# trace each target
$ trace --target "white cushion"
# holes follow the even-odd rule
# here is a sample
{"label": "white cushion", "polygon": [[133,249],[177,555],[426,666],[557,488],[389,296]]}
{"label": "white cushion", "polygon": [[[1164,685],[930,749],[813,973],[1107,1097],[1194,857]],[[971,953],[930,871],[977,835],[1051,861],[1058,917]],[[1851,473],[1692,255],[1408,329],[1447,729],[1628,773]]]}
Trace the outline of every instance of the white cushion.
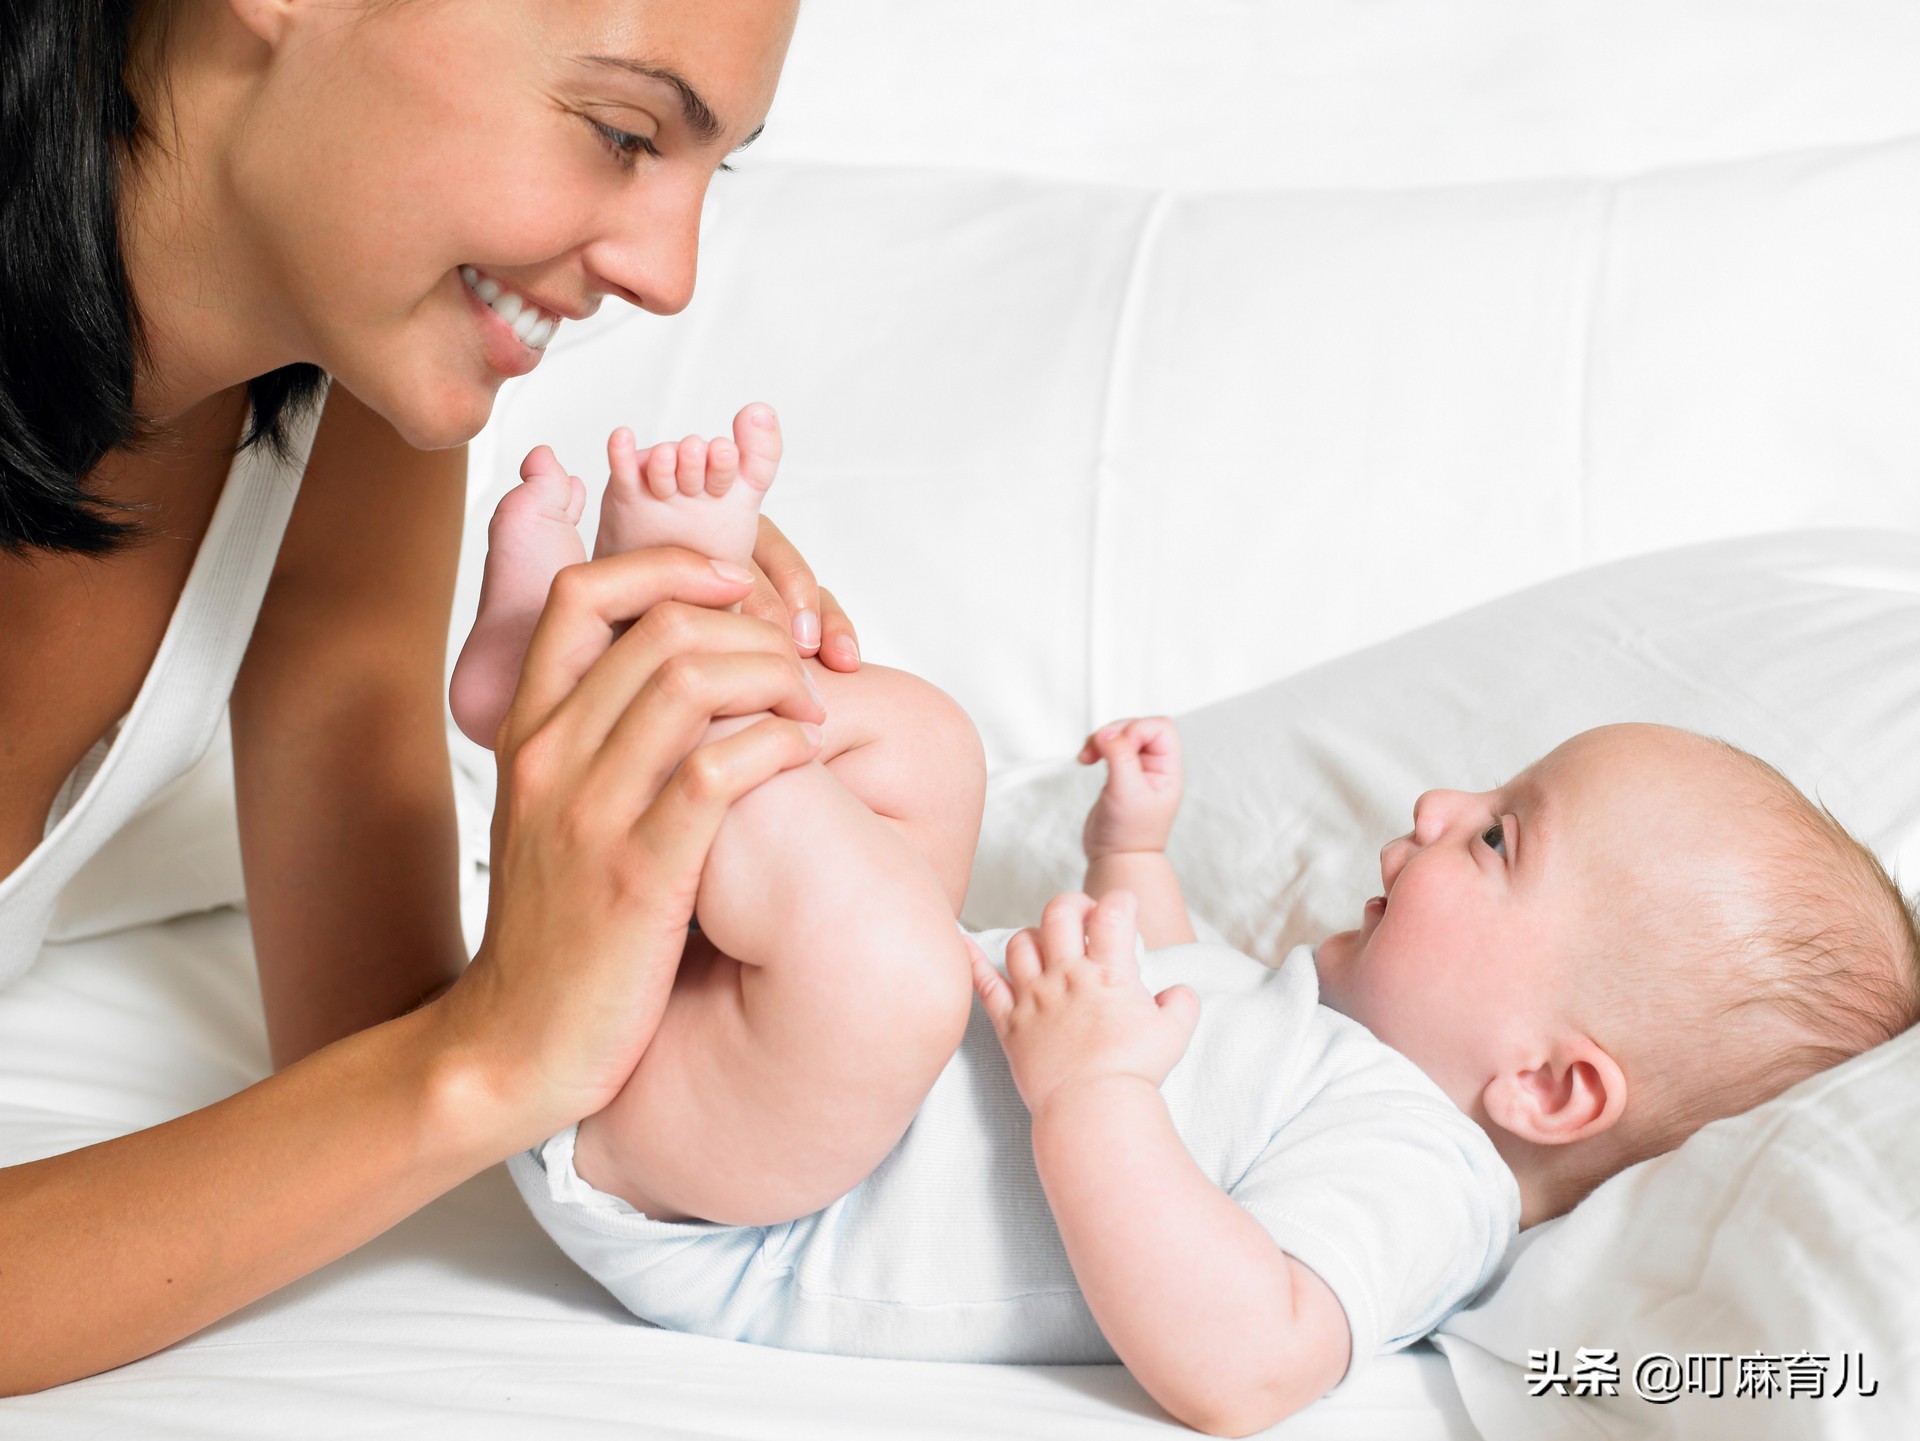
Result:
{"label": "white cushion", "polygon": [[[1605,721],[1652,720],[1712,733],[1755,751],[1824,803],[1911,882],[1920,865],[1920,535],[1833,530],[1729,541],[1627,560],[1556,580],[1183,717],[1189,784],[1170,850],[1195,912],[1232,943],[1272,963],[1292,945],[1358,924],[1361,900],[1379,890],[1378,847],[1409,827],[1412,801],[1427,787],[1491,787],[1571,734]],[[1503,1284],[1447,1327],[1457,1382],[1487,1441],[1659,1435],[1769,1437],[1913,1435],[1916,1402],[1906,1384],[1920,1368],[1920,1149],[1920,1033],[1912,1033],[1747,1115],[1710,1125],[1677,1151],[1615,1177],[1567,1217],[1529,1235]],[[1555,1347],[1569,1366],[1581,1347],[1616,1348],[1631,1363],[1646,1352],[1825,1353],[1864,1351],[1884,1393],[1857,1405],[1686,1399],[1668,1414],[1628,1394],[1603,1404],[1530,1398],[1523,1377],[1529,1351]],[[1031,923],[1050,894],[1080,884],[1079,825],[1100,781],[1097,771],[1061,759],[1000,777],[993,786],[966,919],[976,926]]]}
{"label": "white cushion", "polygon": [[1621,173],[1877,139],[1920,129],[1920,11],[1905,0],[1286,0],[806,0],[766,133],[749,156],[865,164],[938,164],[1197,190],[1286,186],[1402,186]]}
{"label": "white cushion", "polygon": [[1059,753],[1096,718],[1118,710],[1180,710],[1241,691],[1539,579],[1664,544],[1818,523],[1920,528],[1920,439],[1904,397],[1920,393],[1920,141],[1684,171],[1614,184],[1538,183],[1427,190],[1176,194],[949,172],[762,166],[716,182],[696,303],[668,320],[618,308],[559,333],[539,371],[507,388],[474,454],[475,487],[456,632],[471,618],[487,517],[531,445],[551,440],[598,496],[606,432],[624,422],[646,439],[720,430],[745,400],[769,399],[786,420],[789,455],[768,507],[854,614],[870,656],[928,674],[969,707],[998,766]]}
{"label": "white cushion", "polygon": [[[1685,170],[1616,184],[1538,183],[1395,191],[1180,194],[944,171],[765,166],[717,182],[699,299],[669,320],[609,304],[594,322],[564,327],[539,371],[504,390],[494,421],[473,447],[473,502],[453,626],[455,649],[473,615],[486,518],[531,444],[551,440],[599,493],[605,433],[625,422],[647,438],[720,428],[746,399],[774,401],[789,428],[789,457],[769,507],[856,617],[869,655],[928,674],[976,715],[996,768],[1059,753],[1099,717],[1123,710],[1182,710],[1260,684],[1479,601],[1599,559],[1712,536],[1825,522],[1920,528],[1920,441],[1905,398],[1920,391],[1920,141]],[[75,899],[63,935],[167,915],[239,894],[230,830],[216,842],[180,823],[224,858],[217,886],[148,845],[137,867],[107,862],[75,892],[109,902],[104,921]],[[483,854],[492,760],[459,738],[470,856]],[[226,793],[194,790],[220,816]]]}

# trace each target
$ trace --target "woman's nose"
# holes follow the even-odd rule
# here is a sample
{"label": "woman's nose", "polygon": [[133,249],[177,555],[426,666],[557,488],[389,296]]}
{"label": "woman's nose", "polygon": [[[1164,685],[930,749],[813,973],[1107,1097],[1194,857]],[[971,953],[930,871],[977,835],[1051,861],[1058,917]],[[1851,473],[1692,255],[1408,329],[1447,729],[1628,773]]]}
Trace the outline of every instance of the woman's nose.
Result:
{"label": "woman's nose", "polygon": [[700,196],[660,195],[645,207],[636,207],[622,218],[619,229],[587,249],[587,263],[600,287],[658,315],[672,315],[684,309],[692,299],[697,275],[700,210]]}

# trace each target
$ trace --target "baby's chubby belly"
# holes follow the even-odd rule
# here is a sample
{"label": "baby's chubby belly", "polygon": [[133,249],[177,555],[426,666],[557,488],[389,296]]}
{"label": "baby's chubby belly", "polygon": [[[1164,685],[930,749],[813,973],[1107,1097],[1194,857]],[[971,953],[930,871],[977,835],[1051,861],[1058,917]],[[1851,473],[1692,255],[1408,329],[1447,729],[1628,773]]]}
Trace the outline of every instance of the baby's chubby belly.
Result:
{"label": "baby's chubby belly", "polygon": [[[1030,1118],[989,1020],[976,1001],[964,1037],[898,1145],[862,1185],[818,1213],[773,1230],[765,1256],[770,1264],[791,1267],[795,1283],[807,1292],[906,1305],[977,1305],[1079,1290],[1033,1161]],[[1230,1097],[1247,1095],[1246,1085],[1220,1086],[1208,1075],[1215,1062],[1245,1055],[1247,1010],[1235,1005],[1237,989],[1271,991],[1275,973],[1246,957],[1219,948],[1189,946],[1142,956],[1143,975],[1153,990],[1182,980],[1202,995],[1202,1019],[1186,1056],[1162,1089],[1195,1162],[1218,1184],[1229,1188],[1271,1135],[1271,1117],[1248,1115]],[[989,959],[1002,968],[1008,930],[976,936]]]}
{"label": "baby's chubby belly", "polygon": [[765,1254],[769,1264],[791,1267],[796,1284],[814,1294],[907,1305],[985,1304],[1048,1291],[1078,1291],[1034,1165],[1029,1117],[988,1019],[976,1003],[965,1036],[898,1145],[862,1185],[823,1210],[776,1229]]}

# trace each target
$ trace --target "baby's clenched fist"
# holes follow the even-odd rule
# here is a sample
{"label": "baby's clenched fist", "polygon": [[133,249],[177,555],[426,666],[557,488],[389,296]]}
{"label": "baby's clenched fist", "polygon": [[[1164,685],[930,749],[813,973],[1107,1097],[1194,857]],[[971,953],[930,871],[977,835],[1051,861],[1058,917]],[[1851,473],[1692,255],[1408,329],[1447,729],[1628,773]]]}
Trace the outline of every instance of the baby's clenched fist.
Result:
{"label": "baby's clenched fist", "polygon": [[1181,797],[1182,779],[1180,741],[1174,722],[1163,716],[1112,722],[1090,735],[1077,758],[1083,765],[1105,760],[1108,770],[1105,786],[1090,812],[1082,835],[1088,861],[1124,852],[1158,852],[1164,850]]}

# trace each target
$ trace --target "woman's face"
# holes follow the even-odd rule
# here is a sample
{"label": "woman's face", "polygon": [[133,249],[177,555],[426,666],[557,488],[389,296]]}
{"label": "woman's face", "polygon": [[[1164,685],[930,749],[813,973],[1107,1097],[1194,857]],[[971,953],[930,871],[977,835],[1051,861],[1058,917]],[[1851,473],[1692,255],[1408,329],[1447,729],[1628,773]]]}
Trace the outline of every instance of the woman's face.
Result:
{"label": "woman's face", "polygon": [[[421,448],[460,443],[483,426],[500,383],[537,365],[553,317],[581,319],[609,295],[664,315],[685,307],[694,289],[699,211],[715,168],[763,123],[790,37],[797,0],[420,0],[342,5],[282,0],[265,34],[270,52],[224,177],[265,289],[310,357]],[[511,294],[540,308],[514,331]]]}

